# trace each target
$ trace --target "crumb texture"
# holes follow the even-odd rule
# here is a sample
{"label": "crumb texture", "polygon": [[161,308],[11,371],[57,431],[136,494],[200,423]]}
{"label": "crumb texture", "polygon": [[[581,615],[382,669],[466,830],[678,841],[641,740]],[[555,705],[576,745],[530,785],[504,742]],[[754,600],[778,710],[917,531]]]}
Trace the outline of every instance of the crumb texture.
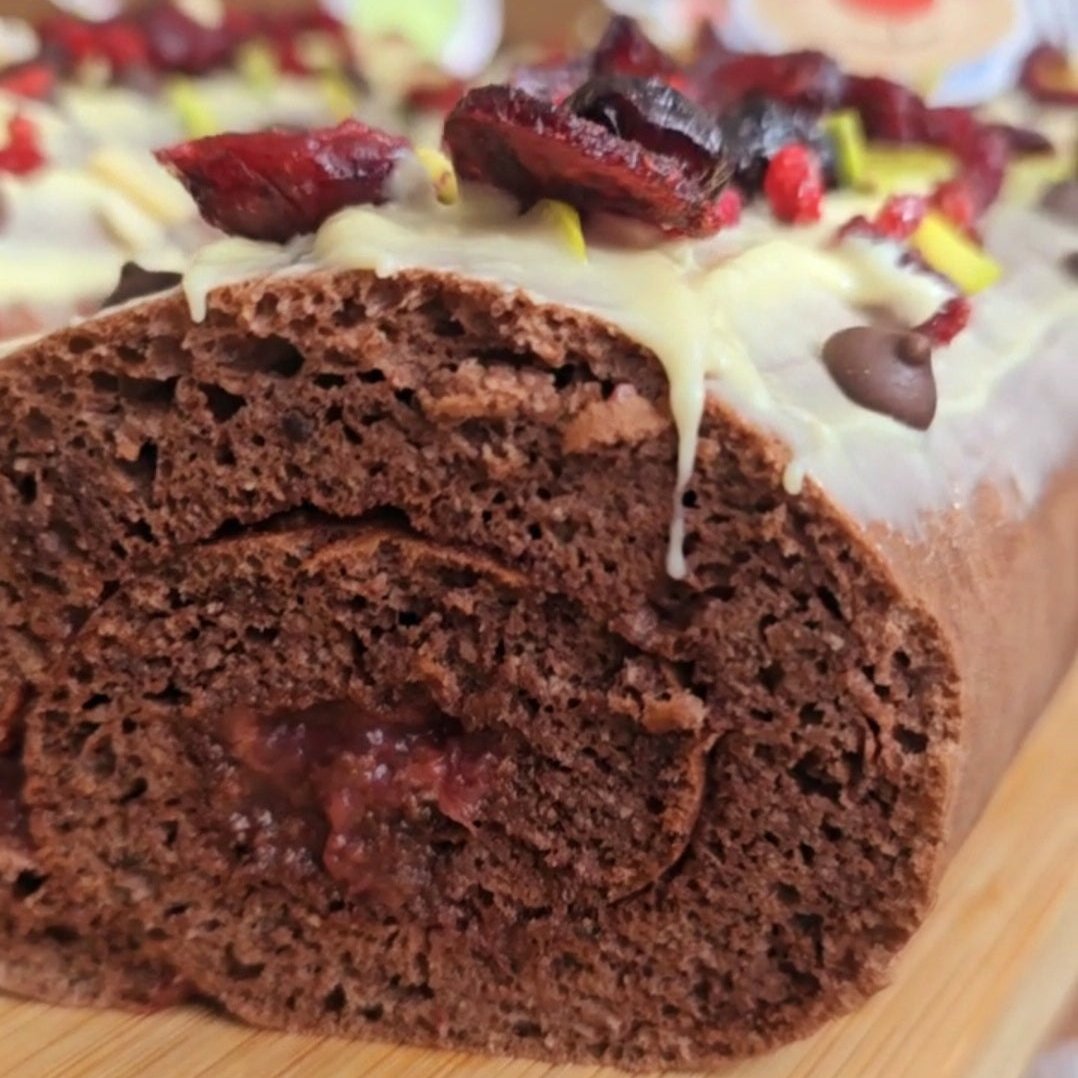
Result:
{"label": "crumb texture", "polygon": [[939,619],[894,576],[875,545],[815,492],[784,494],[781,450],[716,405],[706,414],[696,475],[686,495],[688,579],[675,583],[663,571],[677,445],[655,357],[592,318],[444,276],[321,273],[218,291],[203,325],[191,325],[178,297],[161,298],[46,339],[0,366],[0,934],[0,985],[46,998],[155,1008],[195,993],[256,1024],[635,1067],[699,1065],[764,1049],[799,1035],[873,991],[926,910],[944,856],[965,716],[955,648]]}

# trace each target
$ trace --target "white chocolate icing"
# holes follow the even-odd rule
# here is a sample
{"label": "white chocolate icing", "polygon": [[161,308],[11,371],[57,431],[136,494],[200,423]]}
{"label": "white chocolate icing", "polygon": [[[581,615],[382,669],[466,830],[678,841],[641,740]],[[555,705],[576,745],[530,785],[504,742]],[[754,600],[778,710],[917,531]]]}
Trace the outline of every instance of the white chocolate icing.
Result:
{"label": "white chocolate icing", "polygon": [[[645,250],[590,246],[586,263],[578,261],[531,218],[517,216],[510,203],[471,197],[455,208],[351,208],[327,222],[314,241],[314,260],[325,267],[370,269],[383,276],[414,267],[444,270],[594,313],[655,352],[670,378],[671,410],[679,432],[679,487],[668,563],[673,576],[682,575],[680,493],[692,477],[696,440],[708,393],[727,401],[789,446],[792,455],[783,483],[792,494],[810,477],[856,518],[914,530],[922,511],[964,500],[985,476],[1005,480],[1025,505],[1072,446],[1078,426],[1078,364],[1066,361],[1078,353],[1078,291],[1060,268],[1061,257],[1078,244],[1075,230],[1034,210],[998,206],[987,225],[988,247],[1008,269],[1004,281],[975,301],[972,326],[933,359],[940,399],[936,421],[923,433],[853,403],[844,396],[820,362],[821,346],[834,331],[866,321],[865,306],[885,305],[912,323],[928,317],[950,293],[933,277],[897,267],[863,243],[830,244],[835,220],[846,220],[864,201],[832,195],[827,220],[815,229],[788,229],[756,216],[713,242],[666,244]],[[1045,388],[1018,418],[1010,401],[1032,383]],[[1015,427],[1033,417],[1037,430],[1017,437]],[[1008,430],[1008,445],[987,440],[995,428]]]}

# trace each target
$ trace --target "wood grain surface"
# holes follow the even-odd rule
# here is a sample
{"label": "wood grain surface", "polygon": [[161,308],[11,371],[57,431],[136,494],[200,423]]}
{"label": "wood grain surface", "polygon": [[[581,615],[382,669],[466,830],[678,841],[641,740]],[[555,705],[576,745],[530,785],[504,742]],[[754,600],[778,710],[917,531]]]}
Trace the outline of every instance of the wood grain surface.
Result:
{"label": "wood grain surface", "polygon": [[[1071,990],[1078,984],[1078,666],[1004,780],[987,812],[948,871],[936,908],[898,964],[892,985],[855,1014],[828,1026],[811,1039],[722,1071],[724,1078],[1018,1078],[1053,1025],[1063,1016]],[[611,1078],[619,1072],[592,1067],[567,1067],[253,1031],[190,1007],[148,1016],[54,1008],[0,997],[0,1074],[5,1078],[275,1078]]]}

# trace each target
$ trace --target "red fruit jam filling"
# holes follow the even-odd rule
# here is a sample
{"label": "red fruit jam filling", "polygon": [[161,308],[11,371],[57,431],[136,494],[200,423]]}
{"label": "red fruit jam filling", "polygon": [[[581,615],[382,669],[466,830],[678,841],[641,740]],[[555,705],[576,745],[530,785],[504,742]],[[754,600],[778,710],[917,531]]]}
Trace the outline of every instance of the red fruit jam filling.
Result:
{"label": "red fruit jam filling", "polygon": [[284,242],[300,234],[313,233],[329,216],[349,205],[383,203],[388,197],[387,185],[396,164],[409,147],[408,141],[349,119],[335,128],[300,132],[274,130],[250,134],[213,136],[158,152],[157,158],[185,184],[207,222],[230,234],[257,240]]}
{"label": "red fruit jam filling", "polygon": [[407,894],[421,884],[431,868],[434,841],[460,842],[460,828],[472,829],[497,767],[490,735],[462,733],[458,724],[421,696],[402,700],[390,713],[373,712],[350,700],[335,700],[298,710],[281,709],[264,716],[240,709],[229,715],[225,730],[236,759],[296,810],[317,809],[326,823],[325,839],[320,852],[325,871],[354,892],[376,892],[385,897]]}

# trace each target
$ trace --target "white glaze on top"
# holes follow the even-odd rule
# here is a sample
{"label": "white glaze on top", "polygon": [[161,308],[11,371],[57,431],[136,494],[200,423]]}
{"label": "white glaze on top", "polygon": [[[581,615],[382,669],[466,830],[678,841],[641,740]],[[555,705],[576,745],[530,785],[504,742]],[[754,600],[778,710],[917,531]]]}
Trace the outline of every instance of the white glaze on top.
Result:
{"label": "white glaze on top", "polygon": [[[578,261],[535,221],[484,204],[468,209],[350,209],[325,224],[315,241],[314,256],[320,265],[371,269],[383,276],[408,268],[440,269],[527,292],[537,300],[567,305],[597,314],[655,352],[671,380],[671,407],[680,435],[679,483],[691,481],[696,439],[707,392],[731,404],[791,448],[785,486],[794,493],[809,476],[857,519],[914,531],[922,512],[961,504],[986,477],[1007,486],[1022,507],[1032,502],[1053,470],[1072,452],[1078,436],[1078,292],[1061,267],[1061,257],[1078,244],[1076,231],[1031,209],[1000,205],[987,223],[987,247],[1005,264],[1004,280],[976,299],[972,326],[934,358],[939,394],[938,418],[926,433],[854,404],[841,393],[819,359],[824,341],[836,330],[865,321],[864,306],[886,304],[912,324],[928,316],[946,294],[934,279],[878,263],[868,273],[864,249],[830,244],[834,224],[861,208],[853,200],[832,196],[828,220],[812,230],[785,229],[757,216],[714,242],[631,250],[591,246],[587,263]],[[669,569],[680,576],[680,514],[675,512]]]}

